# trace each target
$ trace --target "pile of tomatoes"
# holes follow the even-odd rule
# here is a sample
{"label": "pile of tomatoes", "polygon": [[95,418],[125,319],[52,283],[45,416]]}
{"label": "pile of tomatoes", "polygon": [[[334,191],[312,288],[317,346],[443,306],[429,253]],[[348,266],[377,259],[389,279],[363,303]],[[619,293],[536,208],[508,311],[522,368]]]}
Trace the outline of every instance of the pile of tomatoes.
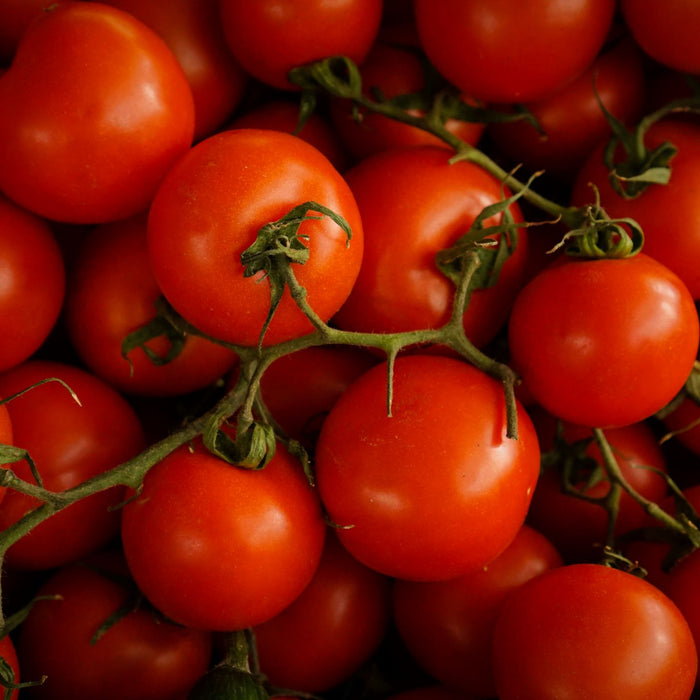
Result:
{"label": "pile of tomatoes", "polygon": [[331,700],[690,700],[695,691],[700,643],[700,386],[698,380],[700,273],[700,52],[696,39],[700,8],[687,0],[667,0],[661,15],[652,0],[382,0],[85,0],[0,0],[0,545],[2,564],[0,675],[4,698],[159,700],[210,698],[322,697]]}

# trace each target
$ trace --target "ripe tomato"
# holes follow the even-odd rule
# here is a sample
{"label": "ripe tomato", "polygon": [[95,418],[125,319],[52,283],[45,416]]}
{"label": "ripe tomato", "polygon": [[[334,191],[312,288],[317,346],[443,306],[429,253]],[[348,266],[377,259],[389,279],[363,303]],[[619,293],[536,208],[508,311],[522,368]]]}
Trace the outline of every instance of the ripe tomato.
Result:
{"label": "ripe tomato", "polygon": [[[168,174],[153,200],[148,221],[148,246],[153,273],[162,292],[178,312],[200,330],[224,341],[256,346],[270,307],[270,286],[261,282],[262,272],[247,279],[239,255],[254,242],[259,228],[286,215],[293,207],[311,201],[323,205],[345,219],[353,232],[349,246],[345,231],[328,217],[306,221],[298,231],[311,253],[306,264],[293,266],[297,281],[307,289],[309,304],[321,318],[328,320],[346,299],[359,272],[363,248],[362,224],[354,197],[344,179],[318,150],[301,139],[282,132],[253,129],[237,129],[217,133],[194,146]],[[286,289],[264,339],[268,343],[291,339],[313,329]]]}
{"label": "ripe tomato", "polygon": [[[543,470],[534,493],[528,516],[528,522],[552,541],[568,561],[596,560],[600,558],[606,541],[608,522],[607,511],[600,505],[582,500],[563,492],[561,488],[563,454],[556,463]],[[619,467],[626,481],[640,494],[652,502],[661,501],[667,494],[666,480],[659,474],[667,471],[665,456],[658,443],[655,432],[646,422],[605,430],[605,436],[612,448]],[[585,451],[585,456],[594,460],[594,464],[578,470],[575,486],[589,497],[602,498],[609,492],[610,484],[604,473],[593,484],[588,484],[594,468],[602,469],[603,459],[593,437],[591,430],[580,426],[564,423],[562,427],[562,438],[569,444],[581,440],[592,440]],[[643,526],[647,517],[641,506],[624,490],[620,497],[614,532],[615,538]],[[556,423],[552,416],[539,412],[533,416],[543,454],[554,447]]]}
{"label": "ripe tomato", "polygon": [[663,13],[654,12],[655,4],[649,0],[621,0],[620,5],[623,19],[637,42],[652,58],[661,63],[684,73],[695,74],[700,73],[700,50],[697,43],[695,29],[700,21],[700,7],[692,0],[670,0],[665,4]]}
{"label": "ripe tomato", "polygon": [[[146,446],[143,429],[132,407],[109,385],[80,368],[49,360],[30,360],[0,375],[0,396],[7,397],[23,390],[42,380],[53,377],[61,379],[75,392],[81,403],[77,404],[66,388],[56,382],[43,383],[6,404],[14,432],[13,445],[28,450],[48,490],[63,491],[105,471],[136,455]],[[54,514],[9,548],[4,559],[6,567],[27,570],[49,569],[77,559],[100,548],[118,533],[120,513],[113,508],[125,499],[124,487],[115,487],[86,497]],[[0,529],[5,529],[40,504],[35,498],[8,489],[0,505]],[[29,465],[23,460],[12,465],[13,472],[27,481],[33,481]]]}
{"label": "ripe tomato", "polygon": [[[698,316],[689,290],[675,274],[659,262],[643,253],[619,259],[561,259],[541,272],[525,286],[516,299],[511,312],[508,331],[512,362],[533,398],[553,415],[569,422],[592,427],[616,427],[644,420],[666,405],[682,387],[690,373],[697,353],[699,333]],[[653,381],[640,381],[641,377],[653,377]]]}
{"label": "ripe tomato", "polygon": [[485,3],[478,0],[442,0],[438,3],[428,0],[415,0],[416,22],[422,45],[429,59],[444,76],[466,94],[487,102],[526,102],[545,97],[575,78],[590,65],[601,48],[612,23],[616,3],[612,0],[579,0],[563,3],[546,0],[498,0]]}
{"label": "ripe tomato", "polygon": [[0,371],[5,371],[19,364],[33,355],[47,338],[56,323],[63,303],[65,290],[65,273],[62,255],[53,233],[45,221],[0,195],[0,258],[2,262],[0,293],[0,332],[4,339],[0,347]]}
{"label": "ripe tomato", "polygon": [[322,554],[325,530],[317,495],[309,486],[299,464],[279,445],[271,462],[259,472],[232,466],[211,454],[197,442],[178,449],[153,467],[146,476],[141,494],[124,507],[122,515],[122,539],[127,562],[137,584],[151,602],[169,618],[184,625],[202,629],[232,631],[259,624],[278,614],[292,602],[312,579]]}
{"label": "ripe tomato", "polygon": [[463,576],[441,582],[413,582],[397,580],[393,586],[392,601],[393,618],[402,639],[413,658],[432,676],[447,686],[476,694],[480,697],[496,697],[491,660],[491,637],[497,616],[506,597],[526,581],[563,563],[561,557],[550,541],[534,529],[524,525],[507,549],[486,566]]}
{"label": "ripe tomato", "polygon": [[505,403],[501,384],[472,366],[457,359],[440,356],[405,355],[397,359],[394,366],[392,413],[387,415],[387,364],[374,366],[351,385],[336,402],[323,424],[316,449],[316,472],[319,494],[332,522],[340,526],[338,537],[350,553],[368,566],[390,576],[412,580],[441,580],[461,575],[489,563],[509,545],[523,523],[539,471],[539,449],[533,426],[524,410],[518,406],[519,439],[506,438]]}
{"label": "ripe tomato", "polygon": [[93,643],[93,638],[104,623],[122,608],[136,592],[118,555],[104,552],[98,558],[64,567],[51,574],[38,590],[37,595],[48,597],[36,601],[19,629],[18,653],[26,680],[37,680],[45,675],[47,680],[41,686],[23,692],[28,697],[49,700],[91,700],[95,698],[129,700],[169,700],[184,696],[209,666],[212,646],[211,633],[182,627],[157,617],[143,602],[112,625]]}
{"label": "ripe tomato", "polygon": [[[477,165],[463,161],[450,164],[451,152],[433,145],[392,149],[367,158],[344,174],[359,205],[365,235],[365,249],[360,273],[348,299],[334,319],[338,326],[347,330],[377,332],[393,332],[439,327],[450,318],[455,286],[437,267],[434,259],[438,251],[451,246],[467,231],[484,207],[503,199],[502,184]],[[518,247],[504,265],[496,285],[473,292],[464,317],[465,333],[474,344],[481,346],[492,340],[506,320],[511,304],[523,281],[527,256],[527,234],[523,231],[518,234]],[[519,207],[515,203],[509,208],[516,222],[522,219]],[[502,220],[500,216],[489,219],[485,224],[493,226]]]}
{"label": "ripe tomato", "polygon": [[658,700],[688,700],[693,690],[698,662],[694,641],[688,624],[675,604],[654,586],[629,573],[595,564],[577,564],[553,569],[525,583],[507,598],[495,626],[493,644],[493,662],[499,700],[546,700],[565,697],[571,700]]}
{"label": "ripe tomato", "polygon": [[[11,682],[17,684],[21,682],[19,662],[15,645],[11,636],[5,635],[0,640],[0,658],[9,665],[13,677]],[[15,688],[9,696],[8,700],[18,700],[19,694],[19,690]],[[6,692],[4,688],[2,692]],[[4,694],[3,698],[7,697]]]}
{"label": "ripe tomato", "polygon": [[600,53],[592,64],[578,77],[547,97],[526,105],[544,132],[544,137],[531,125],[523,120],[490,124],[488,131],[498,150],[506,154],[511,161],[524,163],[532,170],[545,170],[550,174],[572,180],[592,150],[607,137],[611,135],[611,129],[597,99],[602,101],[608,111],[625,124],[631,124],[641,116],[644,102],[645,75],[641,53],[632,40],[625,37]]}
{"label": "ripe tomato", "polygon": [[[120,221],[97,225],[86,237],[72,262],[69,288],[66,300],[65,320],[70,340],[84,363],[98,376],[125,393],[155,396],[170,396],[184,394],[210,385],[232,368],[238,358],[231,351],[202,337],[188,334],[179,355],[165,365],[156,365],[141,348],[130,351],[127,361],[121,354],[122,342],[128,334],[155,318],[155,302],[161,294],[151,272],[148,258],[146,216],[141,214]],[[170,347],[169,342],[162,337],[148,342],[151,350],[164,358]]]}
{"label": "ripe tomato", "polygon": [[145,209],[164,174],[191,145],[194,126],[193,95],[180,65],[161,38],[129,14],[96,2],[73,2],[54,6],[37,20],[25,34],[12,63],[0,81],[0,189],[19,204],[47,218],[76,223],[96,223],[125,217]]}
{"label": "ripe tomato", "polygon": [[273,686],[315,693],[325,691],[350,678],[379,646],[389,623],[390,579],[367,568],[347,553],[332,533],[327,537],[322,558],[313,579],[296,600],[277,616],[253,629],[261,672]]}
{"label": "ripe tomato", "polygon": [[688,623],[692,632],[696,645],[700,649],[700,606],[697,595],[698,587],[700,580],[700,551],[696,550],[689,554],[673,567],[664,583],[664,591],[678,607]]}
{"label": "ripe tomato", "polygon": [[666,141],[671,142],[679,150],[670,162],[671,178],[667,185],[651,185],[634,199],[625,199],[615,192],[609,182],[608,171],[602,159],[602,144],[592,151],[577,174],[572,193],[572,203],[578,207],[593,202],[594,195],[588,183],[594,183],[598,191],[601,204],[611,218],[631,217],[640,224],[644,232],[644,252],[667,266],[683,280],[694,299],[700,299],[700,201],[696,195],[700,182],[700,125],[674,119],[655,123],[647,132],[644,142],[652,149]]}
{"label": "ripe tomato", "polygon": [[327,57],[345,55],[357,63],[362,63],[376,36],[382,15],[382,0],[339,0],[329,3],[324,0],[288,0],[283,5],[275,0],[258,0],[254,3],[244,0],[220,0],[221,21],[230,50],[247,72],[264,83],[280,89],[296,89],[287,78],[290,69]]}
{"label": "ripe tomato", "polygon": [[166,43],[180,63],[193,93],[195,114],[194,140],[200,140],[222,126],[242,100],[247,82],[247,75],[232,55],[226,43],[220,21],[218,0],[177,0],[164,3],[154,0],[106,0],[108,4],[130,13],[157,33]]}

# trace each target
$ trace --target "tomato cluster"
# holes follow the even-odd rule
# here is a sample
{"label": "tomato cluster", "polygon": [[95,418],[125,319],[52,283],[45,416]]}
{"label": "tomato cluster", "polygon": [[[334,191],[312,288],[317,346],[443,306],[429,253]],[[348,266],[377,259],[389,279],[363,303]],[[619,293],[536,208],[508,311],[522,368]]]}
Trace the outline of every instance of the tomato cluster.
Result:
{"label": "tomato cluster", "polygon": [[660,19],[646,0],[336,0],[103,0],[0,0],[0,563],[0,690],[5,698],[167,700],[225,697],[396,700],[690,700],[697,693],[700,640],[700,364],[700,159],[698,9],[688,0],[669,0]]}

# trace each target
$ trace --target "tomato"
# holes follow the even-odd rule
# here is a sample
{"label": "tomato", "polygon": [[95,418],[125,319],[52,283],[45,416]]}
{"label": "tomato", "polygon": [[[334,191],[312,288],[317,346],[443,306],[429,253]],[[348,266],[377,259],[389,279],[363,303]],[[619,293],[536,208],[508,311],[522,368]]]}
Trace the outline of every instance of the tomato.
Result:
{"label": "tomato", "polygon": [[[676,275],[661,263],[643,253],[631,257],[614,259],[562,259],[547,267],[526,285],[515,300],[509,320],[508,335],[513,364],[533,398],[548,411],[562,420],[591,427],[616,427],[642,421],[666,405],[682,387],[690,373],[697,353],[699,333],[697,312],[688,289]],[[642,376],[654,379],[641,381]]]}
{"label": "tomato", "polygon": [[663,422],[667,429],[674,434],[674,439],[679,442],[695,454],[700,455],[700,404],[696,403],[691,397],[685,397],[670,413],[664,416]]}
{"label": "tomato", "polygon": [[382,14],[382,0],[337,0],[331,3],[320,0],[289,0],[282,5],[276,0],[259,0],[253,4],[246,0],[220,0],[220,7],[222,25],[230,50],[247,72],[262,82],[277,88],[289,90],[296,88],[287,78],[290,69],[331,56],[344,55],[359,64],[364,59],[377,34]]}
{"label": "tomato", "polygon": [[458,576],[488,564],[509,545],[522,525],[539,472],[539,448],[532,424],[523,408],[518,406],[519,439],[506,438],[505,403],[501,384],[464,361],[437,355],[408,355],[397,358],[393,373],[393,395],[391,415],[387,414],[387,363],[375,366],[354,382],[337,401],[324,421],[317,445],[315,466],[319,494],[332,522],[339,526],[338,537],[349,552],[367,566],[387,575],[412,580],[441,580]]}
{"label": "tomato", "polygon": [[[543,470],[534,493],[527,521],[548,537],[569,561],[600,559],[606,541],[608,518],[607,510],[600,505],[582,500],[563,492],[561,488],[563,462],[564,456],[560,455],[554,464]],[[604,431],[621,471],[627,483],[649,501],[658,502],[667,495],[666,481],[661,475],[667,472],[666,459],[658,443],[655,433],[648,423],[637,423]],[[580,440],[591,440],[584,457],[594,460],[593,464],[578,469],[574,485],[588,497],[602,498],[610,491],[610,483],[603,472],[598,480],[594,476],[593,469],[603,469],[603,457],[594,441],[592,430],[564,422],[561,427],[563,440],[570,444]],[[646,513],[629,494],[621,491],[614,532],[616,538],[640,527],[646,522]],[[533,417],[543,453],[553,449],[556,422],[551,416],[540,413]],[[594,483],[587,483],[593,476]]]}
{"label": "tomato", "polygon": [[549,174],[573,179],[592,150],[612,133],[610,127],[597,99],[601,99],[607,110],[623,123],[631,124],[641,116],[644,102],[645,75],[640,51],[631,39],[625,37],[600,53],[592,64],[578,77],[547,97],[527,104],[527,108],[537,120],[545,135],[540,135],[533,126],[522,120],[489,125],[488,131],[498,150],[506,154],[511,161],[524,163],[532,170],[546,170]]}
{"label": "tomato", "polygon": [[[156,282],[173,307],[198,329],[224,341],[256,346],[270,308],[270,285],[262,282],[263,272],[245,278],[239,255],[255,241],[258,229],[285,216],[292,208],[307,202],[316,202],[346,219],[353,234],[348,246],[347,233],[327,216],[305,222],[298,231],[310,253],[308,261],[293,270],[298,281],[308,292],[308,302],[321,319],[328,320],[346,299],[358,274],[363,252],[363,230],[356,202],[345,180],[316,148],[291,134],[267,130],[238,129],[220,132],[194,146],[167,175],[150,208],[148,227],[149,256]],[[313,328],[286,290],[265,336],[265,343],[278,342],[305,334]]]}
{"label": "tomato", "polygon": [[[212,384],[230,370],[238,358],[229,350],[202,337],[188,335],[178,356],[167,364],[157,365],[139,348],[131,351],[126,360],[121,353],[122,341],[132,332],[155,318],[155,302],[161,294],[150,270],[147,246],[146,214],[141,214],[120,221],[97,225],[85,238],[72,263],[69,288],[66,301],[65,320],[70,339],[82,360],[90,370],[121,391],[131,394],[166,396],[185,394]],[[171,344],[163,337],[149,342],[148,348],[165,358]]]}
{"label": "tomato", "polygon": [[332,534],[327,537],[322,558],[313,579],[296,600],[282,612],[267,622],[253,628],[261,671],[273,686],[315,693],[327,690],[345,681],[366,662],[382,640],[389,621],[390,580],[366,567],[348,554]]}
{"label": "tomato", "polygon": [[156,0],[106,0],[108,4],[130,13],[157,33],[166,43],[180,63],[193,93],[195,113],[194,140],[200,140],[222,126],[242,100],[247,82],[247,75],[229,51],[222,31],[217,0],[178,0],[165,4]]}
{"label": "tomato", "polygon": [[624,571],[595,564],[576,564],[553,569],[525,583],[507,598],[495,626],[493,642],[493,660],[499,700],[545,700],[557,698],[613,700],[687,700],[692,693],[698,664],[696,648],[688,624],[674,603],[651,584]]}
{"label": "tomato", "polygon": [[670,0],[664,6],[664,13],[658,14],[653,11],[655,4],[647,0],[621,0],[620,5],[622,16],[635,39],[646,53],[658,62],[682,72],[692,74],[700,73],[700,50],[697,44],[694,28],[700,21],[700,7],[691,0]]}
{"label": "tomato", "polygon": [[432,676],[447,686],[476,694],[480,697],[496,697],[491,664],[491,635],[499,611],[506,597],[526,581],[562,563],[561,557],[550,541],[534,529],[524,524],[507,549],[486,566],[463,576],[441,582],[413,582],[396,580],[392,592],[393,618],[402,639],[413,658]]}
{"label": "tomato", "polygon": [[143,602],[129,611],[92,642],[99,629],[137,593],[115,553],[103,553],[98,559],[66,566],[52,573],[36,593],[47,598],[35,601],[19,632],[18,652],[27,681],[47,677],[40,687],[25,691],[27,697],[51,700],[87,700],[96,698],[130,700],[170,700],[184,696],[209,666],[212,646],[211,633],[178,626],[158,617]]}
{"label": "tomato", "polygon": [[0,371],[5,371],[21,363],[37,351],[54,327],[59,316],[65,293],[65,270],[61,251],[47,222],[0,195],[0,257],[2,261],[0,269],[0,331],[4,339],[0,349]]}
{"label": "tomato", "polygon": [[0,5],[0,63],[10,63],[12,59],[23,34],[35,19],[41,16],[50,6],[66,2],[68,0],[1,0]]}
{"label": "tomato", "polygon": [[[8,664],[13,675],[12,682],[16,684],[21,682],[19,662],[15,645],[12,639],[9,635],[5,635],[0,641],[0,658]],[[15,689],[9,696],[8,700],[17,700],[19,696],[19,690]],[[2,692],[6,692],[4,688]]]}
{"label": "tomato", "polygon": [[346,168],[347,156],[343,144],[325,117],[317,111],[310,114],[306,119],[302,128],[297,131],[300,113],[300,104],[284,99],[270,99],[252,108],[236,117],[230,124],[230,128],[249,128],[268,129],[292,133],[311,144],[324,154],[337,170],[342,171]]}
{"label": "tomato", "polygon": [[[438,147],[420,146],[388,150],[367,158],[344,174],[359,205],[365,235],[365,250],[360,272],[350,296],[334,319],[338,326],[347,330],[374,332],[392,332],[441,327],[450,318],[455,286],[437,267],[434,259],[438,251],[450,247],[467,231],[484,207],[503,199],[501,183],[476,164],[462,161],[450,164],[451,152]],[[492,340],[505,322],[511,304],[523,281],[527,255],[527,233],[520,231],[518,237],[518,247],[504,265],[495,286],[474,291],[464,317],[466,335],[475,345],[482,346]],[[509,209],[516,221],[522,220],[519,207],[514,202]],[[500,216],[487,220],[484,225],[494,225],[502,221]]]}
{"label": "tomato", "polygon": [[[28,451],[36,465],[46,489],[60,491],[68,489],[133,457],[145,448],[143,429],[132,407],[109,385],[80,368],[54,361],[37,359],[27,361],[0,376],[0,396],[8,397],[48,378],[58,378],[70,387],[80,401],[80,406],[66,388],[57,382],[44,383],[6,403],[13,431],[13,444]],[[125,488],[115,487],[88,496],[54,514],[10,547],[3,561],[8,568],[39,570],[53,568],[77,559],[100,548],[119,532],[119,511],[113,508],[125,499]],[[32,497],[9,489],[0,505],[0,530],[4,530],[40,504]],[[23,479],[34,482],[26,460],[10,465],[14,472]]]}
{"label": "tomato", "polygon": [[325,533],[318,497],[308,484],[299,465],[280,444],[271,462],[262,470],[254,471],[232,466],[205,450],[198,441],[192,447],[185,445],[165,458],[147,473],[140,495],[124,507],[122,514],[122,538],[126,559],[134,579],[149,600],[169,618],[184,625],[202,629],[230,631],[260,624],[278,614],[295,599],[312,579],[321,557]]}
{"label": "tomato", "polygon": [[[371,96],[376,90],[384,98],[388,99],[401,95],[419,92],[426,89],[425,59],[420,49],[413,25],[403,25],[383,32],[373,46],[360,68],[364,93]],[[426,131],[360,108],[359,121],[353,113],[353,107],[349,100],[338,99],[332,100],[330,114],[334,125],[349,152],[358,160],[388,148],[413,145],[429,145],[447,147],[443,141]],[[477,122],[469,122],[450,118],[444,123],[447,129],[467,143],[476,145],[484,130],[484,124]],[[417,117],[425,112],[413,108],[410,113]]]}
{"label": "tomato", "polygon": [[644,233],[644,252],[673,270],[686,284],[694,299],[700,299],[700,205],[696,194],[700,179],[700,125],[676,120],[664,120],[655,124],[646,132],[645,143],[651,149],[666,141],[672,142],[679,151],[670,162],[671,176],[667,185],[652,185],[634,199],[624,199],[613,190],[608,179],[608,171],[602,159],[602,145],[598,146],[589,156],[577,174],[572,193],[572,203],[579,206],[593,202],[595,196],[588,183],[594,183],[599,193],[601,204],[611,218],[631,217],[640,224]]}
{"label": "tomato", "polygon": [[42,15],[25,34],[11,65],[0,81],[0,188],[6,195],[28,209],[50,219],[80,223],[96,223],[125,217],[145,209],[157,186],[174,161],[190,147],[194,126],[193,94],[177,60],[160,37],[129,14],[97,2],[74,2],[58,5]]}
{"label": "tomato", "polygon": [[476,0],[442,0],[439,4],[428,0],[415,0],[416,23],[422,45],[428,57],[438,70],[463,92],[486,102],[527,102],[545,97],[577,77],[592,63],[602,46],[612,23],[616,3],[612,0],[579,0],[563,3],[546,0],[499,0],[486,3]]}

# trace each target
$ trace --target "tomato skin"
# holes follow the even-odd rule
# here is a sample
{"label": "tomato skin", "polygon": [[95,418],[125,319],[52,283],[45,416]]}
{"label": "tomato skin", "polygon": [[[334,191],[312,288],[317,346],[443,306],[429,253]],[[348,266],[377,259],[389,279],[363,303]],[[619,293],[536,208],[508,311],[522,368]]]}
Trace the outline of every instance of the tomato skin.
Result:
{"label": "tomato skin", "polygon": [[502,553],[486,566],[464,576],[440,582],[423,582],[395,581],[392,593],[393,618],[400,635],[412,657],[432,676],[447,686],[483,697],[496,697],[491,664],[491,636],[498,613],[507,595],[528,580],[550,569],[562,565],[561,556],[548,539],[527,525],[523,525],[513,541]]}
{"label": "tomato skin", "polygon": [[691,696],[697,669],[697,653],[688,624],[675,604],[654,586],[629,573],[596,564],[575,564],[553,569],[527,582],[508,597],[496,623],[492,648],[498,697],[502,700],[545,700],[566,697],[572,700],[596,698],[603,700],[686,700]]}
{"label": "tomato skin", "polygon": [[[162,292],[176,310],[198,329],[224,341],[256,346],[270,307],[269,283],[259,283],[262,273],[246,279],[239,255],[254,242],[258,230],[267,223],[278,220],[296,206],[312,200],[343,216],[352,229],[352,238],[348,246],[346,233],[328,217],[306,221],[299,232],[310,237],[303,242],[311,249],[307,263],[293,266],[297,281],[307,289],[309,303],[321,318],[328,320],[346,299],[359,271],[363,248],[363,229],[357,205],[345,180],[316,148],[294,136],[270,130],[238,129],[218,133],[197,144],[168,174],[149,208],[148,241],[152,270]],[[286,289],[265,336],[265,344],[295,338],[313,329]]]}
{"label": "tomato skin", "polygon": [[13,62],[0,81],[0,131],[4,134],[0,147],[0,189],[19,204],[47,218],[74,223],[96,223],[123,218],[146,208],[165,172],[191,145],[194,126],[193,94],[179,64],[165,43],[151,30],[129,14],[101,3],[74,2],[56,6],[31,25],[23,38]]}
{"label": "tomato skin", "polygon": [[607,169],[602,159],[602,144],[592,151],[576,176],[572,191],[571,200],[574,205],[581,206],[594,201],[594,195],[589,183],[594,183],[599,193],[601,204],[611,218],[632,217],[644,230],[644,253],[658,260],[676,273],[685,283],[694,299],[700,299],[700,203],[696,195],[700,183],[700,125],[674,119],[667,119],[656,123],[646,132],[645,143],[651,149],[668,140],[679,150],[670,162],[671,178],[667,185],[652,185],[636,198],[628,200],[618,195],[612,188],[609,182]]}
{"label": "tomato skin", "polygon": [[[108,700],[166,700],[184,696],[209,666],[212,646],[212,633],[180,627],[158,618],[143,604],[118,621],[92,645],[90,641],[102,624],[128,601],[129,589],[110,575],[112,561],[119,562],[118,556],[108,552],[96,560],[66,566],[52,573],[37,592],[38,596],[60,596],[60,600],[52,599],[38,600],[21,626],[18,645],[21,662],[29,680],[47,676],[45,683],[38,688],[25,691],[28,697],[49,700],[86,700],[98,697]],[[115,570],[123,576],[121,566]]]}
{"label": "tomato skin", "polygon": [[387,363],[376,365],[353,383],[336,402],[323,423],[316,450],[316,474],[319,494],[332,522],[340,526],[338,537],[351,554],[371,568],[390,576],[411,580],[444,580],[486,565],[510,544],[523,522],[539,471],[539,448],[532,424],[522,408],[518,407],[519,439],[506,438],[505,404],[501,385],[469,364],[445,356],[409,355],[397,358],[394,366],[392,416],[387,416]]}
{"label": "tomato skin", "polygon": [[248,77],[229,50],[223,35],[219,17],[217,0],[177,0],[165,4],[156,0],[107,0],[107,4],[130,13],[161,36],[180,63],[193,93],[195,113],[194,139],[198,141],[222,126],[242,100]]}
{"label": "tomato skin", "polygon": [[246,0],[220,0],[220,8],[222,25],[230,50],[247,72],[264,83],[285,90],[299,89],[288,81],[287,75],[292,68],[331,56],[344,55],[359,64],[364,59],[378,32],[382,11],[382,0],[340,0],[330,3],[320,0],[289,0],[282,4],[274,0],[259,0],[253,4]]}
{"label": "tomato skin", "polygon": [[390,579],[367,568],[352,557],[340,544],[334,535],[328,534],[319,566],[313,579],[296,600],[277,616],[253,629],[261,671],[273,686],[308,692],[323,692],[348,679],[366,661],[381,642],[389,621]]}
{"label": "tomato skin", "polygon": [[621,0],[620,5],[623,19],[637,42],[647,54],[660,63],[687,74],[695,74],[700,72],[700,51],[697,44],[695,29],[700,21],[700,9],[697,4],[691,0],[671,0],[664,5],[664,11],[661,15],[654,12],[656,5],[648,0]]}
{"label": "tomato skin", "polygon": [[[131,350],[127,361],[121,354],[122,342],[128,334],[155,318],[155,303],[161,293],[151,273],[148,256],[146,214],[140,214],[130,218],[96,226],[84,239],[72,262],[70,281],[66,302],[65,321],[71,343],[89,369],[123,393],[163,397],[188,393],[212,384],[230,370],[238,358],[233,352],[204,338],[189,334],[179,355],[166,365],[155,365],[141,349]],[[169,344],[163,337],[149,342],[149,347],[163,357],[168,352]]]}
{"label": "tomato skin", "polygon": [[[455,286],[435,265],[437,252],[454,244],[459,236],[465,234],[483,208],[502,199],[502,184],[477,165],[463,161],[449,164],[450,152],[434,145],[391,149],[369,157],[344,174],[359,206],[365,234],[364,255],[358,278],[349,297],[334,319],[338,326],[347,330],[379,332],[395,332],[439,327],[450,318]],[[511,304],[523,281],[527,256],[527,233],[518,232],[518,249],[504,264],[496,286],[473,291],[464,319],[465,334],[476,346],[483,346],[493,338],[505,322]],[[509,207],[515,221],[523,219],[519,207],[515,203]],[[485,225],[499,224],[501,218],[493,217]]]}
{"label": "tomato skin", "polygon": [[[561,259],[541,272],[523,288],[516,299],[510,315],[508,334],[513,366],[519,372],[528,391],[541,406],[558,418],[587,427],[616,427],[642,421],[667,404],[682,387],[690,373],[697,353],[699,333],[697,313],[688,289],[678,277],[662,264],[643,253],[621,259]],[[654,380],[641,382],[638,378],[654,376]]]}
{"label": "tomato skin", "polygon": [[664,591],[678,607],[690,626],[696,646],[700,646],[700,606],[697,599],[698,582],[700,581],[700,557],[697,549],[684,558],[672,568],[664,584]]}
{"label": "tomato skin", "polygon": [[0,288],[0,332],[4,339],[0,347],[0,371],[5,371],[28,359],[40,347],[54,327],[58,319],[65,295],[65,269],[62,255],[53,233],[45,221],[0,195],[0,257],[2,261],[2,284]]}
{"label": "tomato skin", "polygon": [[[13,444],[29,451],[42,477],[45,489],[59,491],[65,490],[105,471],[138,454],[145,446],[144,432],[135,412],[122,396],[104,382],[82,369],[54,361],[37,359],[27,361],[0,376],[0,396],[8,397],[46,378],[57,377],[70,386],[82,403],[77,404],[64,386],[54,382],[45,383],[6,404],[14,433]],[[118,533],[120,513],[112,509],[125,499],[124,487],[115,487],[86,497],[56,513],[36,527],[8,549],[4,563],[9,569],[32,570],[50,569],[80,558],[100,548]],[[40,503],[32,497],[8,490],[0,506],[0,528],[4,530]],[[11,465],[16,474],[28,481],[34,481],[28,464],[23,461]]]}
{"label": "tomato skin", "polygon": [[185,444],[148,471],[141,494],[124,507],[122,515],[122,541],[127,562],[135,581],[150,601],[170,619],[190,627],[220,631],[231,631],[259,624],[279,613],[297,597],[313,577],[322,553],[325,530],[317,495],[309,486],[298,462],[279,444],[273,460],[260,472],[231,466],[207,451],[196,441],[191,449]]}
{"label": "tomato skin", "polygon": [[579,0],[575,2],[559,3],[548,0],[500,0],[484,3],[479,0],[444,0],[438,3],[427,0],[415,0],[416,24],[422,45],[429,59],[443,75],[465,93],[486,102],[523,102],[542,98],[572,80],[590,65],[602,46],[611,25],[615,8],[615,0]]}

